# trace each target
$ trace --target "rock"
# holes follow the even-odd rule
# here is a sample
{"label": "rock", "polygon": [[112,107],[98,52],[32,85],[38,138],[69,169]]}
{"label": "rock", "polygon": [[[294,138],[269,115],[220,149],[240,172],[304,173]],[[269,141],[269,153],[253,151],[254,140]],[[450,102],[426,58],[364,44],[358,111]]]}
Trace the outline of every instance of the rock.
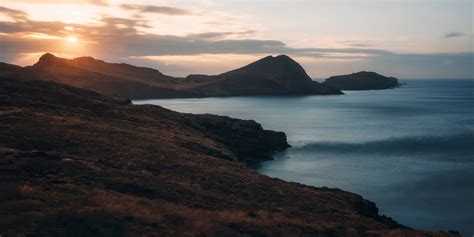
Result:
{"label": "rock", "polygon": [[346,75],[336,76],[331,77],[325,80],[326,81],[322,84],[343,90],[375,90],[388,89],[397,87],[401,85],[396,78],[392,77],[386,77],[381,75],[374,72],[369,72],[363,71]]}
{"label": "rock", "polygon": [[252,120],[242,120],[206,114],[207,115],[195,115],[192,122],[199,124],[199,128],[205,133],[227,145],[233,153],[237,156],[240,161],[251,162],[269,160],[273,159],[273,155],[276,151],[280,151],[290,147],[286,139],[286,134],[282,132],[271,131],[263,129],[260,124]]}

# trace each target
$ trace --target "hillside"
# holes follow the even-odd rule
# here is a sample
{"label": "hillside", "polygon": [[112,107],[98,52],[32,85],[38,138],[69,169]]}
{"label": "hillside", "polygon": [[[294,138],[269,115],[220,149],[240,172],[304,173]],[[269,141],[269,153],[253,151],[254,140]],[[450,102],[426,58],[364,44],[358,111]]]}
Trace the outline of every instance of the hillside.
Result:
{"label": "hillside", "polygon": [[379,215],[375,204],[358,195],[335,189],[310,187],[263,176],[249,169],[240,161],[268,160],[273,152],[288,147],[283,133],[264,130],[258,123],[218,116],[182,114],[156,106],[130,104],[129,100],[106,96],[91,91],[46,81],[17,80],[0,76],[0,189],[0,231],[2,235],[65,236],[126,236],[130,235],[213,236],[298,236],[302,235],[345,236],[448,236],[448,233],[433,233],[409,230],[389,218]]}
{"label": "hillside", "polygon": [[264,58],[238,69],[214,76],[193,75],[186,77],[189,79],[199,79],[202,81],[210,81],[214,83],[209,83],[193,88],[192,91],[198,93],[205,93],[206,96],[213,96],[222,95],[226,96],[247,95],[307,95],[318,94],[322,95],[331,94],[342,94],[339,90],[328,87],[314,81],[308,76],[303,68],[296,61],[285,55],[281,55],[276,57],[270,56]]}
{"label": "hillside", "polygon": [[[191,75],[185,78],[178,78],[165,75],[154,69],[133,66],[128,64],[109,63],[89,57],[83,57],[72,59],[59,58],[49,53],[42,56],[36,64],[23,68],[5,67],[0,73],[4,74],[13,69],[15,75],[21,78],[25,76],[34,79],[49,80],[124,98],[142,99],[147,98],[177,98],[221,96],[268,95],[342,94],[339,90],[328,87],[312,81],[301,66],[296,62],[287,56],[282,55],[277,57],[269,56],[239,69],[215,76],[197,75]],[[11,77],[13,73],[8,73]]]}

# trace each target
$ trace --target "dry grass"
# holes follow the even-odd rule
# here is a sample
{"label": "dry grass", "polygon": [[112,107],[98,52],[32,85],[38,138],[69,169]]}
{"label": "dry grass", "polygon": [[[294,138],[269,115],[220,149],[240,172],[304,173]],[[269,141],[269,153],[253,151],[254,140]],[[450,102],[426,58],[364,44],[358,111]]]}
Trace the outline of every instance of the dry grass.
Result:
{"label": "dry grass", "polygon": [[[216,116],[181,114],[158,107],[126,105],[122,100],[47,82],[11,82],[0,79],[0,207],[0,235],[81,236],[120,236],[124,235],[165,236],[379,236],[396,236],[400,233],[413,233],[428,237],[432,233],[418,232],[390,232],[402,227],[392,220],[378,215],[375,205],[357,195],[336,189],[316,188],[266,177],[250,170],[236,160],[266,159],[274,149],[286,146],[282,135],[263,130],[257,123]],[[17,111],[9,114],[1,111]]]}

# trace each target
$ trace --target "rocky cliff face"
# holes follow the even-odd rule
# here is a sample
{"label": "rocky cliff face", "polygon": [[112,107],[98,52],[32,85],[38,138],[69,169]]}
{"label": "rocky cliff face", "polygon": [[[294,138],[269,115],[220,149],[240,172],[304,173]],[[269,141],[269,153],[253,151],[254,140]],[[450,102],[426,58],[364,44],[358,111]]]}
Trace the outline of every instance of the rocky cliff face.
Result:
{"label": "rocky cliff face", "polygon": [[381,75],[374,72],[367,72],[363,71],[361,72],[345,75],[331,77],[325,80],[324,84],[342,90],[377,90],[394,88],[399,86],[398,80],[393,77],[386,77]]}
{"label": "rocky cliff face", "polygon": [[283,55],[276,57],[269,56],[239,69],[215,76],[197,75],[191,75],[186,78],[177,78],[165,75],[158,71],[150,68],[137,67],[127,64],[119,64],[109,63],[89,57],[82,57],[74,59],[65,59],[56,57],[51,54],[44,54],[34,66],[20,68],[4,67],[4,74],[9,70],[14,70],[17,77],[27,77],[31,79],[49,80],[95,91],[125,98],[176,98],[220,96],[267,95],[331,94],[342,94],[339,90],[312,81],[301,66],[289,57]]}
{"label": "rocky cliff face", "polygon": [[[184,147],[195,148],[206,152],[219,151],[216,147],[202,145],[207,144],[207,140],[217,140],[219,147],[227,152],[220,152],[219,157],[224,159],[244,162],[251,161],[259,161],[271,159],[274,152],[290,147],[286,140],[286,135],[282,132],[264,130],[260,124],[251,120],[242,120],[208,114],[202,115],[185,115],[156,106],[151,106],[156,116],[163,120],[163,123],[170,122],[169,126],[170,130],[185,126],[199,133],[205,134],[210,139],[198,140],[176,139],[175,141]],[[4,105],[15,105],[47,107],[53,107],[59,111],[63,110],[68,111],[75,110],[84,111],[89,114],[106,112],[122,108],[139,109],[131,104],[130,100],[107,96],[92,91],[80,89],[47,81],[35,81],[4,79],[1,82],[2,87],[0,91],[3,95],[0,99]]]}
{"label": "rocky cliff face", "polygon": [[284,134],[265,130],[257,123],[211,115],[195,115],[178,113],[157,106],[133,105],[130,101],[52,82],[21,80],[0,77],[0,231],[2,235],[48,235],[122,236],[126,235],[203,236],[289,236],[312,235],[335,236],[449,236],[449,234],[412,231],[379,214],[375,204],[357,195],[336,189],[316,188],[266,177],[248,169],[241,161],[268,159],[271,152],[288,147]]}

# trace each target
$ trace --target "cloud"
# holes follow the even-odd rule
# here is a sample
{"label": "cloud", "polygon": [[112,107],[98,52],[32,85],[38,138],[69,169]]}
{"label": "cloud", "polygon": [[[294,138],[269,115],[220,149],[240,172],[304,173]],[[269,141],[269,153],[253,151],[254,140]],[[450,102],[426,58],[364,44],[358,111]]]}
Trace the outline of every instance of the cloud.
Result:
{"label": "cloud", "polygon": [[467,34],[460,32],[451,32],[447,33],[442,37],[447,38],[453,38],[465,36]]}
{"label": "cloud", "polygon": [[352,40],[346,40],[344,41],[337,41],[337,43],[344,44],[342,45],[353,47],[358,47],[362,48],[373,47],[376,45],[365,42]]}
{"label": "cloud", "polygon": [[[294,59],[301,63],[309,75],[320,78],[325,78],[336,75],[343,74],[347,74],[359,71],[375,71],[384,75],[397,77],[403,79],[414,79],[418,78],[429,79],[472,78],[473,72],[472,66],[474,53],[430,54],[393,54],[378,55],[356,60],[347,60],[346,56],[343,60],[335,58],[325,57],[308,57],[290,54]],[[265,54],[253,54],[249,55],[235,54],[198,54],[200,55],[170,56],[130,57],[125,59],[125,62],[137,65],[142,65],[150,67],[154,67],[167,74],[181,76],[185,76],[191,73],[200,74],[217,74],[240,67],[267,55]]]}
{"label": "cloud", "polygon": [[137,12],[146,13],[152,13],[168,15],[190,15],[194,14],[189,11],[184,9],[171,7],[167,6],[144,5],[127,4],[122,4],[121,7],[122,8],[126,10],[139,11]]}
{"label": "cloud", "polygon": [[[290,54],[308,57],[329,58],[360,58],[382,54],[390,54],[391,52],[383,50],[348,47],[349,48],[296,48],[288,46],[284,42],[277,40],[254,39],[248,38],[257,33],[252,30],[245,30],[233,32],[205,32],[185,35],[183,36],[151,34],[137,31],[141,28],[149,28],[148,21],[141,19],[134,19],[111,17],[102,17],[97,25],[67,24],[75,29],[74,34],[84,42],[95,42],[89,45],[90,53],[97,55],[112,57],[183,55],[214,54]],[[0,22],[0,33],[8,34],[0,38],[2,45],[6,46],[8,52],[29,53],[29,52],[48,51],[61,40],[70,36],[70,32],[64,30],[65,24],[61,22],[47,22],[30,20],[25,12],[6,8],[0,8],[3,13],[15,16],[21,16],[22,21],[12,22]],[[28,37],[33,34],[40,34],[53,37]],[[68,51],[66,47],[63,51]]]}
{"label": "cloud", "polygon": [[[292,47],[279,40],[246,38],[257,33],[251,30],[216,32],[206,32],[184,35],[162,35],[142,32],[141,29],[150,27],[148,21],[141,19],[133,19],[113,17],[101,17],[96,24],[68,24],[61,22],[36,21],[28,18],[27,13],[13,9],[0,7],[0,13],[9,16],[14,22],[0,21],[0,44],[2,48],[0,55],[1,61],[9,61],[19,55],[30,54],[41,52],[82,56],[88,55],[114,62],[132,58],[137,59],[160,57],[161,61],[160,67],[172,67],[164,63],[164,59],[173,59],[175,70],[182,70],[181,76],[187,72],[195,72],[197,68],[186,69],[192,60],[202,60],[202,55],[206,55],[207,61],[212,63],[202,62],[202,73],[206,73],[206,68],[216,68],[215,61],[223,61],[229,56],[229,66],[236,55],[250,55],[287,54],[307,62],[306,69],[314,75],[323,76],[336,73],[366,70],[377,71],[390,75],[402,77],[467,78],[473,75],[472,69],[474,53],[444,54],[400,54],[380,49],[356,47],[332,48],[322,48],[314,47],[302,48]],[[68,44],[66,40],[72,33],[79,41],[74,45]],[[73,32],[65,30],[66,25],[74,28]],[[179,60],[186,60],[187,64],[179,65]],[[225,55],[222,57],[214,57],[208,55]]]}
{"label": "cloud", "polygon": [[414,54],[401,54],[383,55],[377,56],[365,63],[370,66],[370,67],[380,71],[386,71],[396,76],[404,78],[422,78],[426,79],[437,78],[445,79],[454,78],[467,78],[472,79],[474,75],[474,52],[463,52],[461,53],[448,53]]}
{"label": "cloud", "polygon": [[43,4],[59,3],[61,4],[82,4],[86,3],[101,6],[107,6],[108,4],[106,0],[61,0],[10,0],[8,1],[13,2],[28,3]]}
{"label": "cloud", "polygon": [[88,0],[87,2],[91,4],[93,4],[101,6],[107,6],[108,4],[106,0]]}
{"label": "cloud", "polygon": [[371,44],[357,43],[352,43],[350,44],[346,44],[349,46],[356,47],[360,47],[364,48],[367,47],[371,47],[376,46]]}
{"label": "cloud", "polygon": [[28,15],[26,12],[19,10],[12,9],[1,6],[0,7],[0,14],[6,15],[7,16],[17,21],[22,21],[27,19]]}
{"label": "cloud", "polygon": [[[89,45],[91,53],[113,57],[181,55],[216,54],[291,54],[312,57],[332,57],[328,53],[365,54],[371,55],[391,53],[387,51],[374,49],[346,48],[295,48],[287,46],[284,42],[276,40],[249,39],[244,37],[256,33],[250,30],[234,32],[205,32],[197,34],[189,34],[184,36],[151,34],[140,32],[136,29],[149,27],[147,21],[139,19],[133,19],[109,17],[102,17],[98,25],[67,24],[74,27],[76,36],[84,41],[96,43]],[[1,37],[1,43],[6,46],[7,51],[20,53],[44,51],[50,50],[54,42],[44,43],[48,41],[58,41],[69,36],[70,32],[64,30],[65,24],[60,22],[45,22],[26,19],[18,22],[0,22],[0,32],[8,34]],[[40,40],[36,37],[25,37],[32,34],[42,34],[56,37]],[[6,12],[11,13],[12,8]]]}
{"label": "cloud", "polygon": [[229,32],[211,32],[197,33],[189,34],[186,36],[190,38],[201,39],[211,39],[215,40],[215,39],[236,38],[247,38],[255,35],[257,31],[253,30],[244,30],[246,31],[233,32],[227,31]]}

